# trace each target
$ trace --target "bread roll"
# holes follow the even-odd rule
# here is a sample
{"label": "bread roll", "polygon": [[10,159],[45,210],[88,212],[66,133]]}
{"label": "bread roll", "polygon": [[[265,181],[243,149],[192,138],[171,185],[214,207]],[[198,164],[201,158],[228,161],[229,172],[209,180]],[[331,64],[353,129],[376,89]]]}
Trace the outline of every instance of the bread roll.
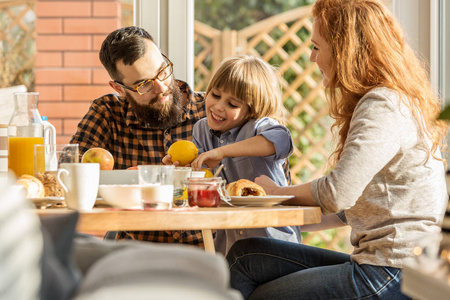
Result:
{"label": "bread roll", "polygon": [[64,192],[62,187],[57,183],[56,176],[55,174],[48,172],[43,173],[39,172],[37,172],[34,176],[38,179],[43,183],[45,191],[45,196],[48,197],[64,197]]}
{"label": "bread roll", "polygon": [[266,194],[263,188],[259,185],[249,180],[245,179],[240,179],[240,180],[233,182],[229,183],[226,187],[227,192],[231,196],[266,196]]}
{"label": "bread roll", "polygon": [[26,198],[41,198],[45,196],[45,189],[43,184],[40,180],[33,176],[29,175],[23,175],[17,180],[17,184],[21,185],[25,188],[26,192]]}

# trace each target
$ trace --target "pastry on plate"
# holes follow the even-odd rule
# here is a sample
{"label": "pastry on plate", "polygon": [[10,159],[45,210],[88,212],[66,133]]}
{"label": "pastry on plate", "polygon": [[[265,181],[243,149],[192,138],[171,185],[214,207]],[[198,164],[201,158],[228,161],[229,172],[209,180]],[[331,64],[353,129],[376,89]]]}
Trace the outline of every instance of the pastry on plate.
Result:
{"label": "pastry on plate", "polygon": [[25,188],[26,192],[26,198],[41,198],[45,196],[45,189],[43,184],[40,180],[33,176],[29,175],[23,175],[17,180],[17,184],[21,185]]}
{"label": "pastry on plate", "polygon": [[266,194],[263,188],[259,185],[249,180],[245,179],[240,179],[240,180],[233,182],[229,183],[226,187],[227,192],[231,196],[266,196]]}
{"label": "pastry on plate", "polygon": [[49,172],[41,173],[43,172],[38,172],[34,175],[43,183],[45,190],[45,196],[48,197],[64,197],[64,193],[63,189],[59,183],[57,183],[56,176],[56,174]]}

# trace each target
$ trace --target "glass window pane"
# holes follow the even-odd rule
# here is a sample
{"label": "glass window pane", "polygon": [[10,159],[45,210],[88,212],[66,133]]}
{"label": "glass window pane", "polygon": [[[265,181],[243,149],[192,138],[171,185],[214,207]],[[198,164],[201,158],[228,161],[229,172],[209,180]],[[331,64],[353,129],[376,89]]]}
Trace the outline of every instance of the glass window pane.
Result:
{"label": "glass window pane", "polygon": [[440,76],[441,78],[440,83],[441,93],[442,97],[447,105],[450,105],[450,33],[448,21],[450,17],[450,2],[443,0],[441,0],[442,14],[440,20],[440,27],[442,40],[440,44],[441,45],[440,50],[441,69]]}

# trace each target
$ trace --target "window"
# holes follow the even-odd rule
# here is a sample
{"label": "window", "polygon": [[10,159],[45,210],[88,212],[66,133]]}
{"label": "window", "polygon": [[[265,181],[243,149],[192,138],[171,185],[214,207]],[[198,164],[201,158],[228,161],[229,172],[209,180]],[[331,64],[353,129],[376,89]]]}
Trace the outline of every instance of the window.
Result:
{"label": "window", "polygon": [[450,31],[449,27],[450,25],[448,20],[450,19],[450,3],[446,0],[440,0],[440,11],[441,13],[439,17],[440,22],[439,27],[441,33],[440,35],[441,41],[439,49],[440,69],[440,78],[439,82],[442,99],[443,99],[446,105],[450,105]]}

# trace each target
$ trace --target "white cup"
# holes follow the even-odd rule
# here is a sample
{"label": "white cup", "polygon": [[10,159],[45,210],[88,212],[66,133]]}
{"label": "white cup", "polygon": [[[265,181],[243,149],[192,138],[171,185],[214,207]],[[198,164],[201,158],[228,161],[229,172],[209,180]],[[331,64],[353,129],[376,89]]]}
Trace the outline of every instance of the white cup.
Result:
{"label": "white cup", "polygon": [[99,183],[100,165],[97,163],[61,163],[57,175],[57,181],[63,188],[65,192],[65,200],[68,207],[77,210],[92,210],[97,197]]}

